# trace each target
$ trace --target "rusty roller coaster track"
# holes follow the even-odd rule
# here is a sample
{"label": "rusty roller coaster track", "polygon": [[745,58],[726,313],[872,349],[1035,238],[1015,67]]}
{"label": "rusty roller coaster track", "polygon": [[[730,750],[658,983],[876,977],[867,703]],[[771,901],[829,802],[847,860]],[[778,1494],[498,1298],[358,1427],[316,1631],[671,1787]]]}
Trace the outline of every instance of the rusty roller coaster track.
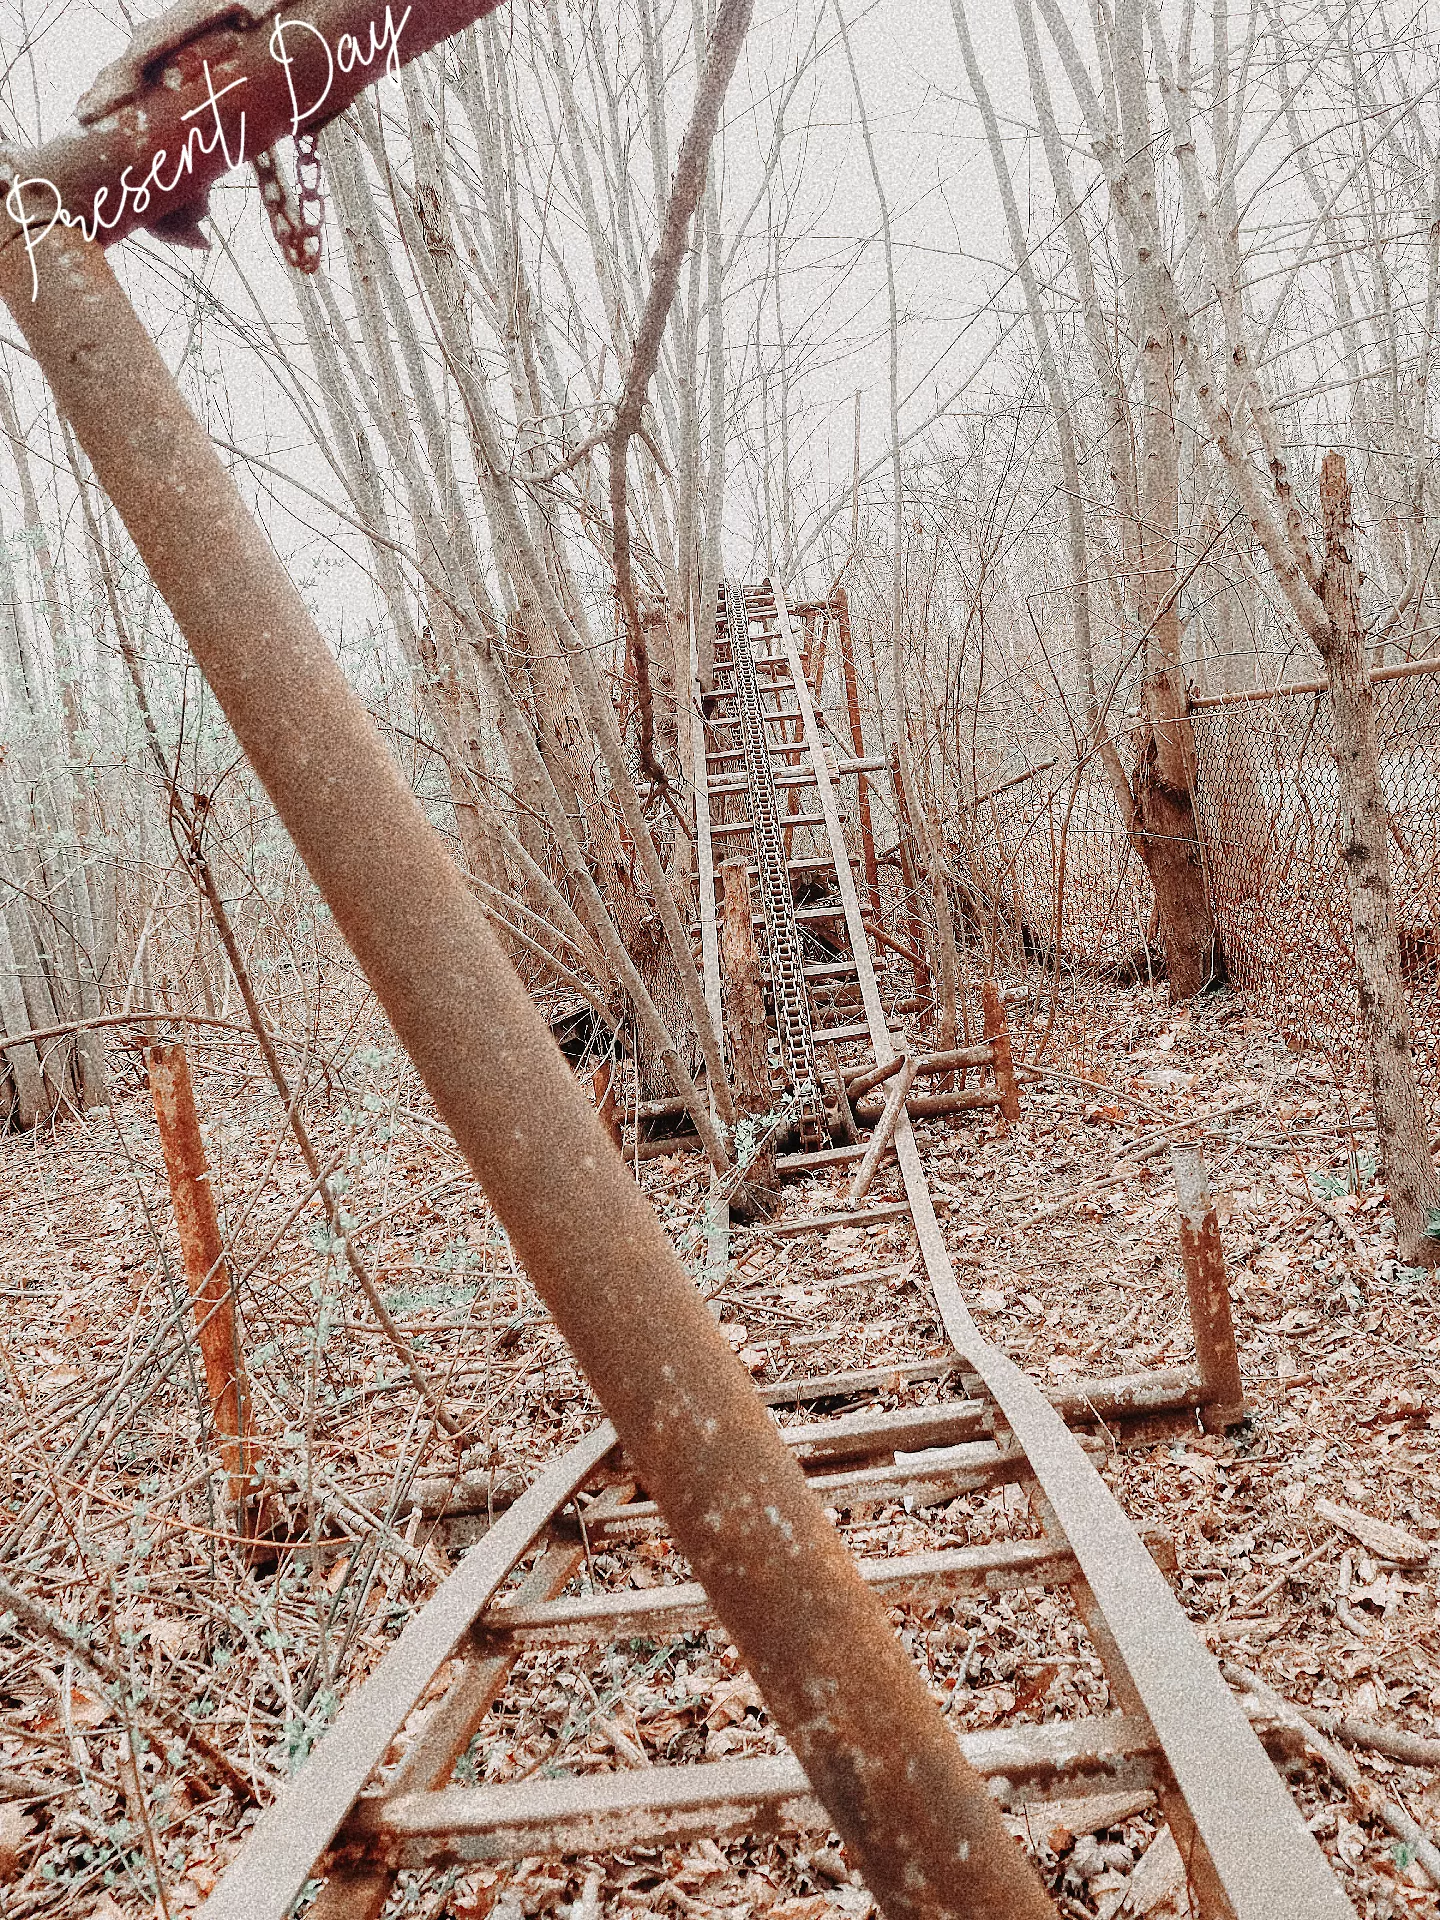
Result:
{"label": "rusty roller coaster track", "polygon": [[[829,605],[792,613],[773,584],[723,593],[715,688],[696,696],[694,747],[701,938],[710,1015],[723,1026],[713,846],[747,839],[762,894],[779,1094],[800,1138],[781,1173],[858,1158],[854,1203],[882,1148],[894,1153],[904,1197],[866,1216],[908,1215],[949,1348],[939,1359],[772,1386],[767,1417],[644,1202],[625,1177],[486,925],[102,257],[57,208],[95,207],[123,176],[182,146],[190,163],[148,208],[106,223],[106,245],[140,224],[191,240],[229,149],[188,145],[191,119],[242,84],[253,142],[268,146],[287,120],[278,69],[265,53],[276,0],[189,0],[143,26],[59,139],[27,155],[0,154],[0,293],[384,1008],[613,1420],[555,1461],[459,1564],[342,1709],[290,1788],[264,1813],[204,1909],[210,1920],[279,1920],[317,1878],[316,1915],[379,1913],[400,1870],[434,1863],[584,1852],[838,1819],[877,1896],[918,1915],[975,1911],[962,1879],[995,1915],[1035,1914],[1042,1895],[982,1788],[1020,1806],[1100,1786],[1156,1793],[1185,1859],[1201,1912],[1244,1920],[1328,1920],[1353,1912],[1267,1756],[1290,1736],[1240,1709],[1174,1599],[1159,1564],[1095,1471],[1098,1453],[1164,1423],[1220,1422],[1237,1411],[1238,1383],[1201,1339],[1196,1373],[1082,1382],[1048,1396],[981,1335],[965,1306],[932,1204],[909,1114],[1015,1102],[996,997],[984,1047],[919,1058],[883,998],[870,940],[906,952],[881,926],[864,751],[852,692],[852,751],[830,757],[813,693]],[[793,1752],[475,1787],[454,1778],[527,1651],[681,1637],[716,1618],[748,1655]],[[878,1604],[935,1606],[968,1593],[1065,1587],[1106,1669],[1113,1712],[953,1737],[888,1633]],[[1035,1517],[1035,1537],[853,1563],[821,1515],[901,1499],[916,1511],[999,1482],[1020,1487]],[[594,1553],[667,1530],[702,1580],[641,1591],[594,1590]],[[405,60],[490,11],[493,0],[414,0]],[[364,26],[362,0],[294,0],[312,51]],[[854,777],[869,919],[862,914],[837,791]],[[989,1067],[994,1088],[910,1096],[915,1078]],[[389,1772],[387,1753],[443,1673],[449,1682]],[[876,1123],[868,1143],[813,1144],[858,1118]],[[355,72],[328,100],[336,112],[373,76]],[[881,1668],[894,1718],[869,1715]],[[834,610],[852,689],[843,599]],[[811,1584],[794,1604],[797,1556]],[[924,961],[911,939],[917,1000]]]}
{"label": "rusty roller coaster track", "polygon": [[[1295,1752],[1292,1732],[1235,1700],[1165,1582],[1166,1542],[1137,1534],[1096,1470],[1108,1448],[1238,1417],[1235,1382],[1202,1361],[1196,1370],[1085,1381],[1044,1392],[980,1333],[963,1299],[933,1205],[905,1098],[883,1100],[904,1197],[853,1214],[878,1220],[907,1214],[950,1351],[938,1359],[790,1381],[761,1391],[813,1490],[841,1514],[881,1501],[921,1511],[1000,1484],[1021,1488],[1036,1523],[1034,1537],[860,1561],[864,1581],[891,1606],[933,1609],[966,1595],[1067,1588],[1107,1676],[1113,1711],[956,1736],[966,1759],[1011,1808],[1095,1792],[1152,1791],[1163,1809],[1188,1868],[1196,1912],[1245,1920],[1333,1920],[1354,1913],[1272,1763]],[[608,1424],[556,1460],[470,1551],[346,1704],[290,1789],[266,1812],[204,1909],[206,1920],[279,1920],[317,1876],[316,1920],[379,1914],[403,1869],[599,1853],[756,1831],[829,1827],[800,1763],[788,1753],[481,1785],[457,1783],[456,1764],[480,1744],[517,1662],[532,1651],[663,1644],[716,1624],[704,1587],[690,1580],[640,1590],[596,1588],[593,1559],[665,1533],[665,1520]],[[866,1154],[864,1142],[814,1148],[824,1085],[863,1093],[908,1085],[920,1060],[885,1002],[846,839],[841,783],[884,770],[884,763],[828,748],[817,708],[814,635],[834,609],[800,621],[772,583],[722,590],[714,688],[695,695],[693,741],[699,856],[698,917],[709,1007],[719,1025],[725,1003],[717,940],[714,848],[752,857],[760,883],[774,1025],[776,1093],[788,1096],[802,1148],[779,1162],[798,1171]],[[1015,1097],[1001,1021],[968,1055],[929,1056],[929,1071],[993,1067],[997,1086],[973,1091],[967,1104],[1007,1105]],[[385,1755],[450,1660],[449,1684],[388,1773]],[[827,1003],[842,980],[859,996],[850,1025]],[[823,925],[829,958],[806,961],[805,929]],[[789,1233],[824,1221],[782,1219],[768,1230]],[[828,1048],[837,1068],[827,1082],[817,1063]]]}

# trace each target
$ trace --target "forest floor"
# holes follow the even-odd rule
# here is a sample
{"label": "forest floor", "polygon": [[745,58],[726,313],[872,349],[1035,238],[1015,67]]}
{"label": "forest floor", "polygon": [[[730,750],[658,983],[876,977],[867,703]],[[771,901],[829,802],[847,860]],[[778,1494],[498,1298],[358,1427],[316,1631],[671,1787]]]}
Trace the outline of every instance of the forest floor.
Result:
{"label": "forest floor", "polygon": [[[0,1609],[0,1914],[176,1915],[199,1906],[252,1823],[205,1757],[156,1732],[157,1704],[185,1716],[269,1797],[448,1568],[459,1545],[422,1520],[417,1488],[480,1472],[499,1502],[595,1421],[596,1407],[408,1066],[376,1035],[306,1110],[368,1264],[413,1356],[466,1427],[464,1460],[430,1416],[342,1263],[247,1039],[197,1037],[191,1058],[244,1321],[257,1429],[292,1515],[323,1547],[256,1570],[237,1549],[214,1468],[149,1096],[120,1050],[111,1108],[0,1147],[0,1449],[0,1573],[101,1652],[126,1683],[105,1685],[55,1641]],[[1227,1438],[1188,1436],[1114,1455],[1103,1471],[1133,1521],[1174,1537],[1179,1597],[1210,1647],[1300,1704],[1440,1737],[1440,1302],[1430,1279],[1397,1266],[1384,1203],[1371,1184],[1366,1099],[1313,1055],[1291,1052],[1228,991],[1174,1014],[1149,990],[1096,989],[1088,1000],[1085,1076],[1031,1079],[1016,1127],[963,1117],[918,1128],[942,1223],[975,1312],[992,1338],[1044,1382],[1184,1363],[1191,1344],[1167,1154],[1155,1150],[1198,1123],[1221,1220],[1251,1422]],[[775,1744],[758,1697],[722,1634],[700,1632],[672,1646],[524,1659],[461,1776],[491,1780],[767,1751]],[[399,1898],[432,1920],[623,1912],[862,1920],[873,1908],[834,1837],[807,1835],[406,1879]],[[758,1382],[945,1353],[908,1220],[785,1240],[739,1230],[716,1312]],[[970,1730],[1106,1707],[1100,1665],[1064,1593],[985,1597],[894,1617],[956,1725]],[[1152,1805],[1069,1812],[1028,1837],[1064,1913],[1091,1916],[1186,1913],[1184,1895],[1151,1897],[1137,1864],[1160,1824]],[[1291,1784],[1360,1914],[1378,1919],[1440,1912],[1417,1864],[1316,1765]],[[876,1506],[848,1515],[847,1538],[861,1552],[923,1550],[1031,1529],[1004,1489],[922,1514]],[[694,1155],[646,1162],[640,1178],[698,1276],[705,1186]],[[1316,1511],[1323,1496],[1434,1543],[1429,1565],[1390,1567]],[[1364,1751],[1355,1756],[1374,1788],[1440,1836],[1440,1780]],[[685,1576],[663,1541],[596,1556],[590,1577],[640,1587]],[[844,1186],[842,1173],[789,1195],[795,1210],[824,1211]]]}

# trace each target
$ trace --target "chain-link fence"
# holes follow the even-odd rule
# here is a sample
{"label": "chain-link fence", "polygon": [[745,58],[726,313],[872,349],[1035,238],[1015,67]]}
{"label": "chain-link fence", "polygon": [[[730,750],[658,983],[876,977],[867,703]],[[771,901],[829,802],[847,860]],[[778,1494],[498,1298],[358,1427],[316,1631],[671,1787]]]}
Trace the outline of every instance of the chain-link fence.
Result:
{"label": "chain-link fence", "polygon": [[1120,966],[1145,947],[1151,932],[1153,896],[1145,870],[1133,850],[1115,800],[1098,766],[1078,770],[1048,769],[1030,781],[1008,785],[973,808],[965,835],[972,877],[988,907],[991,926],[986,929],[1001,961],[1052,960]]}
{"label": "chain-link fence", "polygon": [[[1193,718],[1197,757],[1196,806],[1212,902],[1230,973],[1251,1007],[1299,1047],[1321,1049],[1344,1070],[1355,1067],[1356,1007],[1349,904],[1338,854],[1340,820],[1331,705],[1323,686],[1199,702]],[[1053,770],[1008,785],[974,810],[961,840],[964,860],[991,916],[993,947],[1000,960],[1037,959],[1075,968],[1127,966],[1153,937],[1153,893],[1099,765]],[[1433,1074],[1440,1070],[1440,665],[1381,670],[1374,683],[1382,781],[1391,816],[1390,860],[1394,908],[1419,1057]]]}
{"label": "chain-link fence", "polygon": [[[1214,909],[1232,975],[1248,1002],[1298,1046],[1317,1047],[1348,1061],[1355,1043],[1355,996],[1349,903],[1338,857],[1340,818],[1331,703],[1323,689],[1211,704],[1194,716],[1198,764],[1197,805]],[[1440,670],[1378,678],[1374,685],[1381,779],[1391,818],[1390,861],[1395,915],[1418,1052],[1433,1071],[1440,1062]]]}

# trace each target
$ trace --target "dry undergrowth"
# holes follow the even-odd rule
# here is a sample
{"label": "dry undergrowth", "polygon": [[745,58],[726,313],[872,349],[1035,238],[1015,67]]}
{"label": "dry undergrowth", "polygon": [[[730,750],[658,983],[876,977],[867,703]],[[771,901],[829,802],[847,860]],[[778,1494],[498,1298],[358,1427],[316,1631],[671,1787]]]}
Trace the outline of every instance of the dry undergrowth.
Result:
{"label": "dry undergrowth", "polygon": [[[101,1651],[126,1684],[108,1686],[12,1615],[0,1622],[0,1905],[4,1915],[181,1912],[199,1905],[251,1820],[204,1759],[156,1726],[156,1704],[184,1713],[268,1797],[449,1565],[448,1547],[416,1510],[417,1486],[488,1471],[498,1501],[594,1420],[594,1405],[408,1069],[382,1043],[350,1052],[308,1109],[321,1150],[340,1166],[353,1232],[418,1360],[466,1425],[464,1458],[433,1424],[335,1252],[252,1051],[241,1039],[195,1044],[191,1056],[243,1307],[257,1419],[296,1534],[322,1544],[257,1572],[235,1550],[208,1446],[152,1117],[138,1077],[121,1069],[111,1110],[2,1147],[4,1576]],[[1440,1544],[1440,1414],[1430,1412],[1440,1323],[1430,1283],[1395,1266],[1382,1203],[1369,1185],[1362,1095],[1310,1056],[1287,1052],[1226,993],[1173,1018],[1147,993],[1097,993],[1090,1009],[1086,1077],[1033,1080],[1014,1132],[964,1119],[921,1129],[947,1236],[990,1333],[1040,1377],[1137,1370],[1187,1358],[1188,1333],[1166,1157],[1128,1158],[1206,1113],[1205,1149],[1231,1270],[1253,1426],[1229,1441],[1194,1437],[1116,1456],[1105,1471],[1133,1520],[1175,1536],[1180,1597],[1212,1645],[1300,1703],[1440,1735],[1440,1635],[1432,1570],[1381,1565],[1315,1511],[1323,1495]],[[764,1751],[772,1741],[758,1697],[721,1633],[668,1645],[523,1660],[464,1773],[493,1780]],[[717,1312],[759,1380],[944,1353],[906,1222],[779,1242],[741,1233]],[[410,1911],[458,1917],[612,1911],[862,1917],[872,1909],[833,1839],[812,1834],[591,1862],[433,1876],[401,1885]],[[957,1724],[971,1729],[1106,1708],[1105,1678],[1066,1595],[1012,1595],[894,1617]],[[1060,1809],[1030,1836],[1064,1912],[1169,1913],[1131,1873],[1158,1828],[1151,1807]],[[1303,1769],[1294,1789],[1362,1915],[1430,1915],[1438,1903],[1414,1864],[1321,1773]],[[922,1514],[875,1507],[842,1516],[859,1552],[912,1551],[1030,1531],[1028,1509],[1003,1489]],[[677,1157],[645,1164],[640,1177],[700,1274],[699,1165]],[[662,1541],[597,1554],[589,1578],[639,1587],[685,1576]],[[1421,1772],[1362,1754],[1376,1789],[1440,1832],[1440,1793]],[[839,1178],[802,1197],[816,1211],[836,1197]]]}

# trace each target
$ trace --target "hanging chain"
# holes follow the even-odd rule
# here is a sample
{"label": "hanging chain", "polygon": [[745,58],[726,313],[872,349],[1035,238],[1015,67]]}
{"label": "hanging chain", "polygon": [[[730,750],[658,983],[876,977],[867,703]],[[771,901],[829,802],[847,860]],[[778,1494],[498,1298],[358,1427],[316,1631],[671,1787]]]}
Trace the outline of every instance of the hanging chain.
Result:
{"label": "hanging chain", "polygon": [[324,208],[323,186],[317,136],[313,130],[297,134],[294,141],[298,204],[292,200],[272,148],[254,156],[253,164],[272,229],[287,263],[299,273],[314,274],[321,263]]}

